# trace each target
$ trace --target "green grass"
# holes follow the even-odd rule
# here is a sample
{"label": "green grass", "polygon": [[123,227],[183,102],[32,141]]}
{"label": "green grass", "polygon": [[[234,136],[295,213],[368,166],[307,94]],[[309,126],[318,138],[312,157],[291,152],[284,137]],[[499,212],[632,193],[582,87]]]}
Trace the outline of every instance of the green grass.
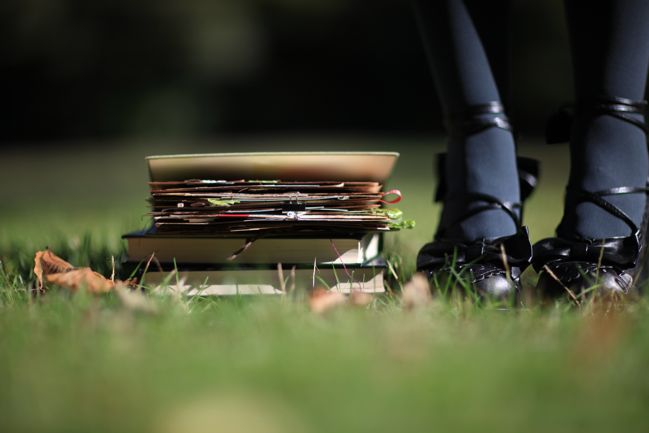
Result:
{"label": "green grass", "polygon": [[[111,256],[121,253],[120,233],[144,225],[146,174],[141,155],[175,150],[174,146],[135,146],[113,149],[106,145],[104,152],[59,153],[54,149],[42,155],[14,154],[1,158],[0,181],[3,185],[0,212],[0,258],[0,431],[99,432],[362,432],[441,431],[545,432],[549,431],[644,432],[649,428],[649,314],[647,299],[602,315],[594,306],[578,310],[563,302],[543,307],[531,305],[508,312],[456,300],[436,299],[430,307],[412,312],[402,311],[397,298],[383,297],[362,308],[343,308],[322,316],[311,314],[304,302],[286,298],[181,299],[151,296],[158,314],[147,314],[125,307],[115,295],[97,297],[54,290],[35,300],[27,292],[34,279],[30,273],[34,251],[48,245],[75,265],[89,265],[107,275],[111,269]],[[431,157],[436,148],[423,142],[406,148],[391,184],[405,192],[401,206],[407,217],[417,219],[417,229],[389,236],[388,248],[402,260],[402,278],[412,271],[414,254],[432,235],[438,209],[432,205]],[[565,150],[526,146],[523,154],[542,156],[547,168],[542,187],[526,209],[534,239],[550,235],[560,216],[561,188],[566,176]],[[403,142],[389,139],[368,142],[375,149],[400,148]],[[327,143],[327,148],[367,148],[367,141]],[[208,147],[210,151],[227,150],[228,145],[216,143]]]}

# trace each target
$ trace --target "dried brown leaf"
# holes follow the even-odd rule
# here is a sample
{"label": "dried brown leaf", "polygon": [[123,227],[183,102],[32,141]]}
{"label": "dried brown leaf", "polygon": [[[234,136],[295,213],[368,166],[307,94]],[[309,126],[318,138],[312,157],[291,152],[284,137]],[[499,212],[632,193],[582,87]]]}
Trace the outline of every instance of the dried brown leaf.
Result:
{"label": "dried brown leaf", "polygon": [[330,291],[323,288],[317,288],[313,290],[309,299],[309,304],[311,311],[317,314],[322,314],[347,303],[347,297],[342,293],[334,291]]}
{"label": "dried brown leaf", "polygon": [[115,287],[115,283],[89,268],[80,268],[60,273],[50,274],[46,276],[46,281],[48,282],[75,292],[82,288],[84,288],[92,293],[107,293]]}
{"label": "dried brown leaf", "polygon": [[420,273],[416,273],[405,285],[402,294],[402,305],[405,310],[412,310],[419,307],[425,306],[431,303],[432,299],[430,287],[428,280],[424,274]]}
{"label": "dried brown leaf", "polygon": [[76,268],[66,261],[57,256],[49,250],[43,251],[38,251],[35,255],[34,272],[37,278],[39,291],[43,288],[43,281],[74,291],[84,288],[93,293],[105,293],[115,288],[116,284],[131,286],[136,282],[130,280],[124,281],[109,279],[89,268]]}
{"label": "dried brown leaf", "polygon": [[58,273],[67,272],[75,268],[74,266],[57,256],[48,249],[36,252],[34,260],[34,270],[38,283],[38,288],[39,290],[43,288],[43,277],[51,274]]}

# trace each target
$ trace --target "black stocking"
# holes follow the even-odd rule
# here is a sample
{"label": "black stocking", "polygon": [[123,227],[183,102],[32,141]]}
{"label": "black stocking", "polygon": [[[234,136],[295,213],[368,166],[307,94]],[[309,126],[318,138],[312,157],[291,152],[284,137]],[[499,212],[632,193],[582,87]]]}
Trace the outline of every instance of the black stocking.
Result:
{"label": "black stocking", "polygon": [[[572,47],[577,102],[599,97],[615,96],[636,100],[644,99],[644,95],[649,61],[649,0],[566,0],[565,4],[568,18]],[[644,132],[638,127],[608,115],[581,115],[577,113],[571,136],[571,163],[570,186],[591,192],[621,186],[643,187],[647,180],[649,169],[646,139]],[[569,195],[566,199],[564,220],[561,225],[561,231],[588,238],[600,238],[629,235],[629,228],[622,221],[590,203],[574,204]],[[609,196],[603,197],[625,212],[638,224],[642,221],[646,197],[640,193],[623,196]]]}
{"label": "black stocking", "polygon": [[[445,230],[445,236],[471,241],[481,238],[495,238],[515,233],[516,227],[512,219],[501,210],[482,211],[458,224],[452,224],[481,202],[466,199],[468,193],[479,193],[488,194],[506,202],[520,202],[520,194],[517,174],[514,139],[511,132],[503,129],[491,128],[476,133],[466,134],[458,123],[450,119],[466,111],[469,106],[501,100],[500,90],[506,85],[508,48],[507,35],[508,0],[491,1],[447,0],[416,0],[419,21],[437,90],[446,117],[449,137],[446,167],[448,191],[445,198],[440,227]],[[485,47],[481,38],[481,30],[496,34],[492,44]],[[498,115],[490,114],[483,117],[493,117]]]}

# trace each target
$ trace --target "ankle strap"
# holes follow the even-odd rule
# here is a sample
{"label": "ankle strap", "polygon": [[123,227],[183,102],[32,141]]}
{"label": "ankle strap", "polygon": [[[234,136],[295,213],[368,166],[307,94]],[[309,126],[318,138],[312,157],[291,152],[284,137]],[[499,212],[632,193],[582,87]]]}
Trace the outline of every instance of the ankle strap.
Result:
{"label": "ankle strap", "polygon": [[[644,119],[647,110],[647,100],[636,101],[626,98],[611,96],[603,96],[579,100],[576,104],[568,104],[564,105],[555,113],[549,118],[546,128],[546,140],[548,144],[560,143],[569,141],[571,129],[575,116],[585,116],[592,117],[600,115],[607,115],[629,123],[641,129],[646,133],[648,132],[647,126]],[[638,119],[636,115],[642,115],[643,119]]]}
{"label": "ankle strap", "polygon": [[[445,119],[445,123],[448,130],[457,131],[465,135],[471,135],[493,127],[509,131],[511,131],[512,127],[508,117],[505,113],[503,105],[497,101],[491,101],[486,103],[468,106],[465,110],[458,112],[448,114]],[[484,116],[489,114],[494,115],[489,117]]]}
{"label": "ankle strap", "polygon": [[521,203],[513,202],[508,202],[502,201],[495,197],[487,194],[477,193],[468,193],[461,199],[468,201],[483,202],[451,222],[444,227],[439,227],[435,235],[436,239],[444,238],[448,229],[461,223],[471,217],[485,211],[492,210],[500,210],[505,212],[512,220],[517,228],[517,229],[521,229],[521,220],[518,214],[522,207]]}
{"label": "ankle strap", "polygon": [[[521,227],[523,218],[523,210],[522,203],[514,202],[502,202],[493,196],[475,193],[467,195],[465,199],[471,201],[482,201],[484,204],[463,215],[459,219],[448,224],[444,228],[440,228],[436,234],[436,238],[443,237],[445,231],[451,227],[480,212],[488,210],[499,209],[505,211],[512,219],[517,227]],[[521,202],[524,202],[533,192],[538,182],[539,172],[539,162],[534,159],[519,156],[517,159],[517,164],[519,179],[519,183],[521,194]],[[447,197],[447,192],[446,153],[438,153],[436,160],[436,168],[438,176],[438,183],[434,198],[434,202],[444,202]]]}
{"label": "ankle strap", "polygon": [[[619,208],[603,198],[604,196],[635,194],[642,193],[647,194],[649,191],[649,187],[629,187],[625,186],[612,188],[593,192],[586,191],[569,186],[565,192],[574,200],[574,204],[585,202],[589,202],[595,205],[617,218],[623,221],[629,228],[632,236],[637,236],[640,230],[631,217]],[[564,222],[562,221],[557,229],[557,233],[560,237],[569,238],[568,231],[564,229]]]}

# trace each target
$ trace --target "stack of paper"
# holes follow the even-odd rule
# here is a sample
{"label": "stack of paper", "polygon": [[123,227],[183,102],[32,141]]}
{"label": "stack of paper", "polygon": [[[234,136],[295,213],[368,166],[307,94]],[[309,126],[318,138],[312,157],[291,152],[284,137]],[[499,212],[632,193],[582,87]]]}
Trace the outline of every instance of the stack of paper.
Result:
{"label": "stack of paper", "polygon": [[399,222],[399,214],[382,208],[382,204],[397,203],[401,198],[400,191],[381,192],[382,185],[377,182],[314,181],[242,180],[203,179],[159,182],[150,182],[153,222],[159,232],[207,233],[229,235],[260,233],[321,233],[387,231]]}

